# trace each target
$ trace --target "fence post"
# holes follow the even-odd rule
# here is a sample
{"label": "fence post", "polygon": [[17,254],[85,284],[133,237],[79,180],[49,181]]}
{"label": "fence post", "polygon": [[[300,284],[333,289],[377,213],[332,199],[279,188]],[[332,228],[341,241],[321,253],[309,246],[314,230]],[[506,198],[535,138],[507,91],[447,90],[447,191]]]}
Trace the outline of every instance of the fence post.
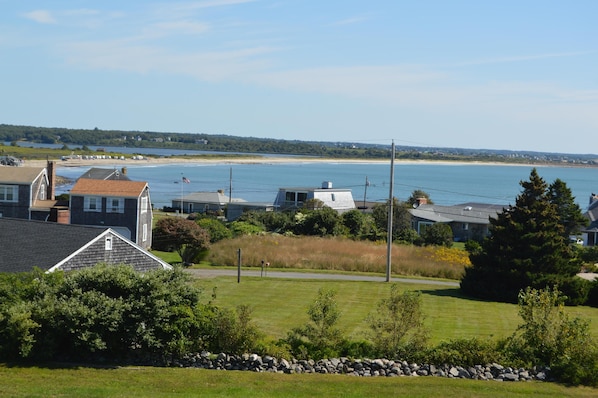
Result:
{"label": "fence post", "polygon": [[240,283],[241,275],[241,250],[239,247],[238,252],[238,266],[237,279],[237,283]]}

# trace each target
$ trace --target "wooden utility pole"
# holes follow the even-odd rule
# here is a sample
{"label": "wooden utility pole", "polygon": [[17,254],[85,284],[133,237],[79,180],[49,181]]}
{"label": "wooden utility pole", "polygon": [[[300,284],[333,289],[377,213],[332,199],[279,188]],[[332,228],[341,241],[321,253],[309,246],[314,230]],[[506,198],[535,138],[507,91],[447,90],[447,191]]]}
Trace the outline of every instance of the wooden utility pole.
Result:
{"label": "wooden utility pole", "polygon": [[388,211],[387,240],[387,257],[386,278],[386,282],[391,282],[391,267],[392,245],[393,218],[393,197],[394,175],[394,168],[395,150],[394,139],[392,142],[390,178],[389,200]]}

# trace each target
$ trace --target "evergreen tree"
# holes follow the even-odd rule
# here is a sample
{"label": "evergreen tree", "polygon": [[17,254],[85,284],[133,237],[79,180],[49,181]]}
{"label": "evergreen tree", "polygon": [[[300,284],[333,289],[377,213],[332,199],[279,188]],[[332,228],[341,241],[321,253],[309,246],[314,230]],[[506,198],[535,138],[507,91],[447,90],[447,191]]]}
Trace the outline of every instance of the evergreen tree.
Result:
{"label": "evergreen tree", "polygon": [[550,201],[547,185],[534,168],[531,172],[529,181],[520,181],[523,191],[516,199],[516,205],[506,209],[495,218],[490,218],[490,236],[483,241],[481,252],[469,255],[473,266],[467,269],[461,282],[461,288],[465,293],[476,297],[501,301],[516,302],[520,290],[529,286],[539,288],[556,285],[567,294],[573,303],[577,297],[575,276],[581,265],[565,237],[564,229],[555,204]]}
{"label": "evergreen tree", "polygon": [[564,229],[563,235],[567,240],[571,236],[575,236],[580,232],[581,228],[586,226],[588,221],[583,215],[579,206],[575,201],[571,191],[567,186],[566,183],[559,179],[557,179],[548,187],[548,193],[550,202],[556,205],[561,224],[563,225]]}

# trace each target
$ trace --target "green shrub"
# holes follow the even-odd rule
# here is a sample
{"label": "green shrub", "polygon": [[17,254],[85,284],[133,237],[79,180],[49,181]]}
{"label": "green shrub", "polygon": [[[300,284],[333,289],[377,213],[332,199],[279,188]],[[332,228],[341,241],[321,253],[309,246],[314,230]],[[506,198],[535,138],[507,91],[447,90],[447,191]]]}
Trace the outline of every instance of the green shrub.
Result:
{"label": "green shrub", "polygon": [[290,347],[293,354],[299,358],[311,358],[318,359],[326,357],[338,356],[339,352],[338,347],[344,339],[341,330],[336,327],[340,314],[336,300],[336,292],[333,290],[321,288],[318,292],[316,299],[310,305],[307,311],[310,321],[304,325],[292,329],[286,340]]}
{"label": "green shrub", "polygon": [[17,356],[21,358],[95,361],[100,360],[123,360],[139,357],[165,358],[180,355],[200,348],[206,334],[210,309],[199,302],[200,292],[188,283],[188,276],[179,269],[172,271],[159,270],[143,274],[135,272],[131,267],[102,265],[76,272],[44,274],[37,272],[22,288],[20,292],[14,292],[12,301],[5,301],[0,308],[0,342],[11,342],[0,346],[0,358],[9,358]]}
{"label": "green shrub", "polygon": [[388,358],[400,358],[412,357],[424,349],[428,335],[423,323],[424,317],[421,307],[421,293],[408,291],[399,294],[398,284],[391,284],[389,297],[381,299],[378,303],[376,311],[370,314],[366,319],[371,329],[369,336],[377,353]]}
{"label": "green shrub", "polygon": [[213,352],[224,352],[232,354],[242,354],[256,351],[259,346],[259,342],[263,337],[257,326],[252,322],[251,317],[252,311],[250,307],[246,305],[239,305],[235,311],[215,308],[213,317],[211,321],[212,329],[212,337],[210,340],[209,350]]}
{"label": "green shrub", "polygon": [[436,365],[447,364],[465,366],[483,365],[491,363],[504,363],[504,354],[500,349],[497,343],[487,340],[480,340],[474,337],[470,339],[459,339],[441,343],[435,347],[430,349],[427,354],[427,361]]}
{"label": "green shrub", "polygon": [[550,288],[542,290],[528,288],[519,294],[519,313],[523,321],[511,339],[507,349],[510,354],[520,361],[525,361],[531,365],[549,366],[552,370],[553,375],[561,382],[575,384],[581,383],[595,386],[598,381],[598,349],[589,332],[589,323],[579,318],[570,320],[564,309],[564,298],[556,288]]}

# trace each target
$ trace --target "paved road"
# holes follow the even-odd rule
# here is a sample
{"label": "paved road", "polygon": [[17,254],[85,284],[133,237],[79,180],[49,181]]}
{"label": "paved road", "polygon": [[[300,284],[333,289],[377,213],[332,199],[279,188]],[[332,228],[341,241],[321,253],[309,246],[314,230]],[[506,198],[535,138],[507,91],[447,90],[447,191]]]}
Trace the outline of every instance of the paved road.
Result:
{"label": "paved road", "polygon": [[[382,276],[373,276],[357,274],[310,273],[304,272],[291,272],[269,271],[262,277],[275,278],[300,279],[321,280],[358,281],[384,282],[386,278]],[[187,269],[186,271],[195,276],[203,278],[210,278],[220,276],[237,276],[237,270],[231,269],[205,268],[207,269]],[[395,282],[436,285],[456,287],[460,285],[457,282],[432,280],[426,279],[417,279],[392,277],[390,281]],[[261,277],[261,270],[241,270],[241,281],[243,277]]]}

